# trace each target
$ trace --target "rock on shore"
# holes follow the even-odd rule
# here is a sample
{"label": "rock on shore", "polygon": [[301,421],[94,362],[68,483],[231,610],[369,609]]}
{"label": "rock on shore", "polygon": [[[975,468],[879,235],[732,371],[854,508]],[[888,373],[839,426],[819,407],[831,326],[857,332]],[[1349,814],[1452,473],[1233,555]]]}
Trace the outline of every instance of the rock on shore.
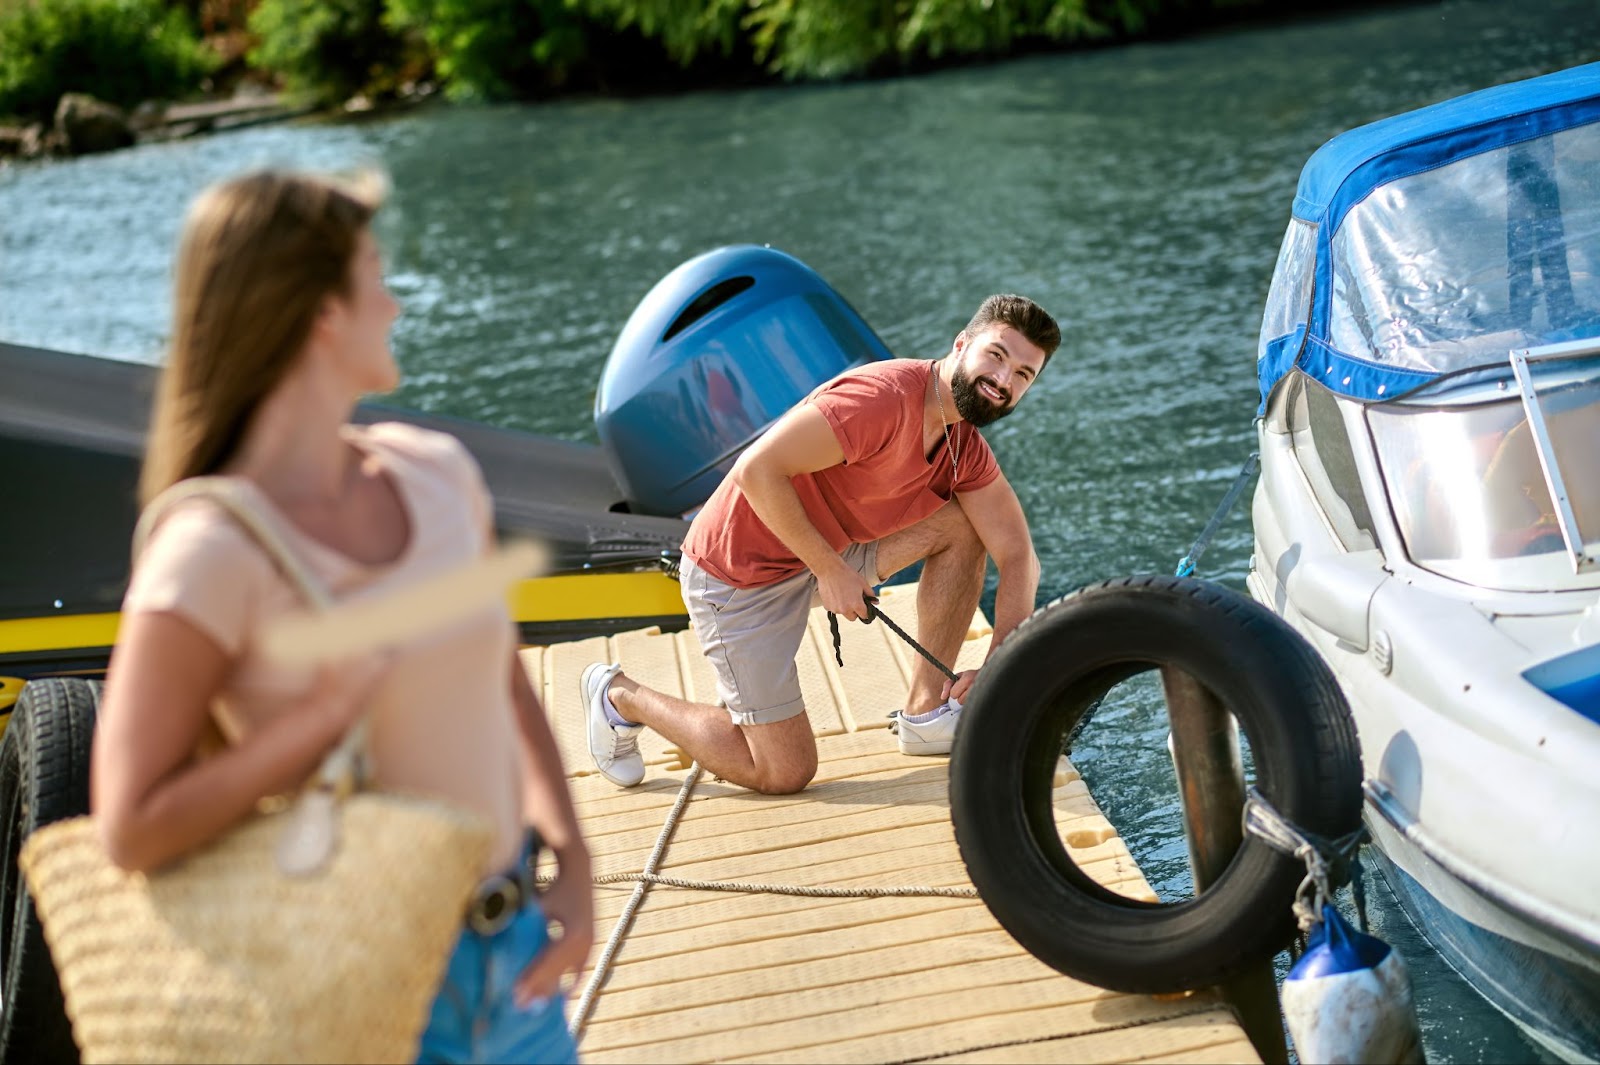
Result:
{"label": "rock on shore", "polygon": [[50,126],[37,123],[21,126],[0,126],[0,159],[11,157],[29,159],[52,155],[76,155],[115,150],[148,140],[168,140],[288,118],[307,113],[311,108],[291,106],[275,93],[246,91],[228,99],[182,104],[151,101],[140,105],[131,115],[115,106],[80,92],[62,95]]}

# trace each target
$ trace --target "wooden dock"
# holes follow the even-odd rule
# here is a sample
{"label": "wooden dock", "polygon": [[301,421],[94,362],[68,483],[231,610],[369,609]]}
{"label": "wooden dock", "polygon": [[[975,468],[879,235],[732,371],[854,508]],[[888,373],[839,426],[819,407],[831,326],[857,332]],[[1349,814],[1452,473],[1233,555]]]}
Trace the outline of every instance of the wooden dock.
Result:
{"label": "wooden dock", "polygon": [[[1108,992],[1059,974],[1027,954],[1001,929],[972,890],[954,840],[947,797],[948,758],[902,757],[886,726],[907,693],[912,653],[883,625],[843,624],[844,669],[835,664],[825,614],[817,609],[799,663],[801,684],[820,747],[815,783],[799,796],[762,796],[698,773],[679,751],[649,731],[640,738],[648,775],[639,787],[621,790],[598,775],[588,754],[577,677],[589,661],[622,661],[630,677],[683,698],[714,702],[714,680],[692,634],[642,631],[523,650],[524,662],[553,719],[598,878],[597,945],[568,1009],[584,1018],[579,1051],[586,1062],[1135,1062],[1256,1062],[1260,1059],[1230,1011],[1211,992],[1163,998]],[[1075,771],[1063,761],[1055,789],[1058,824],[1077,861],[1102,883],[1135,897],[1156,897]],[[915,585],[884,588],[882,610],[914,632]],[[979,613],[958,662],[964,669],[983,661],[991,630]],[[658,878],[751,885],[741,892],[637,881],[655,855]],[[885,897],[872,890],[910,888],[948,892]],[[787,893],[817,888],[856,895]]]}

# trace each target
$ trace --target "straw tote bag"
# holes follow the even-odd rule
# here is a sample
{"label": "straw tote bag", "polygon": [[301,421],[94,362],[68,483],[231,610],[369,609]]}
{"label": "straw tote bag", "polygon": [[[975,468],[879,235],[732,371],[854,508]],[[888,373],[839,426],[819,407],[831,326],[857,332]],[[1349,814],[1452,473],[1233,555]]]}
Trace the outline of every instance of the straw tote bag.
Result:
{"label": "straw tote bag", "polygon": [[[361,721],[335,749],[303,792],[279,812],[259,813],[200,850],[150,875],[124,872],[108,860],[89,817],[56,822],[27,839],[20,858],[63,989],[66,1008],[85,1062],[414,1061],[421,1032],[491,847],[491,832],[484,819],[433,800],[358,790],[367,727]],[[318,610],[330,604],[327,591],[285,547],[272,524],[224,478],[195,478],[154,500],[141,520],[136,545],[171,505],[200,494],[223,505],[256,539]]]}

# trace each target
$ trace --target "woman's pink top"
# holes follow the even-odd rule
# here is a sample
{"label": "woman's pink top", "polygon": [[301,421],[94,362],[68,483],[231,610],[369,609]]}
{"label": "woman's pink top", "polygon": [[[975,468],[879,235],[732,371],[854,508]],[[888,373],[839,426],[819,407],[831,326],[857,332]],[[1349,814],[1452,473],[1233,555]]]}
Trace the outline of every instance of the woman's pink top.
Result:
{"label": "woman's pink top", "polygon": [[[510,865],[521,843],[523,762],[509,681],[515,633],[504,604],[498,601],[462,620],[402,645],[371,699],[371,752],[376,788],[450,799],[487,817],[499,836],[488,871]],[[217,505],[201,499],[180,505],[153,530],[137,563],[123,605],[123,613],[167,612],[185,619],[213,640],[234,662],[214,705],[218,725],[229,742],[241,742],[256,728],[290,709],[311,688],[312,669],[287,669],[261,655],[256,639],[267,619],[306,604],[249,533]],[[346,427],[346,438],[389,473],[410,519],[410,538],[399,559],[374,567],[356,561],[302,533],[252,482],[240,477],[261,512],[274,520],[284,539],[339,600],[368,597],[463,564],[490,549],[491,502],[476,461],[454,437],[401,423]]]}

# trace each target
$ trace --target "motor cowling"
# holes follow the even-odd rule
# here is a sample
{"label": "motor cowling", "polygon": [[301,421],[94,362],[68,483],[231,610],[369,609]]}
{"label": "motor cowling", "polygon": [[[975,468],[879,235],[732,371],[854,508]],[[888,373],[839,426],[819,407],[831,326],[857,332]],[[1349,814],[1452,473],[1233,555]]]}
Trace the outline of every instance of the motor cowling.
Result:
{"label": "motor cowling", "polygon": [[680,265],[654,286],[628,319],[604,367],[595,400],[595,425],[606,460],[631,512],[679,516],[703,504],[741,452],[787,410],[817,386],[848,368],[892,356],[885,344],[850,305],[813,270],[794,257],[766,246],[738,245],[711,250]]}

